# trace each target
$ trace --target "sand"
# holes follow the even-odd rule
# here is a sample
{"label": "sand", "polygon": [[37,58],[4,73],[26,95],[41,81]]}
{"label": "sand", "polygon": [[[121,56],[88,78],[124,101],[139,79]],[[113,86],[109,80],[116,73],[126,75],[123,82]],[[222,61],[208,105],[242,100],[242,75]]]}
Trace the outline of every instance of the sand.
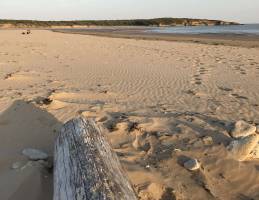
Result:
{"label": "sand", "polygon": [[259,36],[254,34],[233,34],[229,33],[215,34],[212,33],[190,34],[162,33],[155,32],[149,31],[155,28],[149,27],[128,27],[123,26],[121,27],[98,27],[80,28],[58,27],[49,29],[56,32],[67,33],[91,35],[104,37],[118,38],[139,39],[143,40],[164,41],[174,41],[188,43],[204,44],[217,45],[221,45],[241,47],[254,48],[259,48]]}
{"label": "sand", "polygon": [[[20,162],[24,165],[29,161],[21,153],[24,148],[38,148],[53,156],[54,139],[63,123],[72,118],[81,115],[94,118],[105,131],[113,148],[117,153],[122,164],[141,200],[156,199],[164,192],[162,199],[198,199],[259,199],[259,160],[251,159],[241,162],[229,156],[227,146],[234,139],[229,135],[231,124],[240,119],[255,125],[259,124],[259,49],[241,47],[160,41],[151,41],[113,38],[57,33],[45,30],[35,30],[29,35],[22,35],[20,30],[0,30],[0,41],[0,200],[41,199],[52,199],[52,173],[35,166],[29,166],[16,169],[11,169],[13,163]],[[184,162],[190,158],[197,159],[201,166],[199,170],[191,171],[184,168]]]}

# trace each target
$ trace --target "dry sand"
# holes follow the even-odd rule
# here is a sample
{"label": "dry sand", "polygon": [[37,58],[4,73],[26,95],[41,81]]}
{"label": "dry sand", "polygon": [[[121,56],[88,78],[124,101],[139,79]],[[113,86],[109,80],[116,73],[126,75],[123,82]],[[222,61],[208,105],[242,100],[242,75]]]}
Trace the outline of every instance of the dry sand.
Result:
{"label": "dry sand", "polygon": [[[28,166],[17,169],[11,169],[12,164],[16,162],[26,164],[27,160],[21,153],[24,148],[39,148],[52,155],[54,139],[62,124],[75,116],[82,115],[95,118],[106,131],[109,139],[141,200],[159,199],[163,192],[163,199],[173,199],[173,194],[179,199],[243,199],[259,199],[259,160],[254,159],[241,162],[229,157],[226,147],[232,139],[229,134],[231,123],[241,119],[254,124],[259,124],[259,49],[251,48],[159,41],[147,41],[130,39],[123,39],[56,33],[49,31],[34,30],[31,35],[23,35],[17,30],[0,30],[0,200],[41,199],[52,199],[52,174],[38,167]],[[190,158],[196,158],[201,165],[200,170],[188,171],[183,166],[184,162]]]}

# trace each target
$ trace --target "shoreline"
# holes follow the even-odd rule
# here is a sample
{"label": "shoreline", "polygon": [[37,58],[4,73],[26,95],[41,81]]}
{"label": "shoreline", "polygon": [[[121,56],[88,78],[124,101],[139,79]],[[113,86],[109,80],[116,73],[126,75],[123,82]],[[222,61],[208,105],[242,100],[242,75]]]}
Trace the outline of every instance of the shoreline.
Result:
{"label": "shoreline", "polygon": [[171,41],[178,42],[196,43],[200,44],[219,45],[240,47],[253,48],[259,48],[259,36],[255,35],[243,34],[245,35],[237,34],[176,34],[166,33],[144,32],[151,28],[136,27],[138,28],[108,28],[86,29],[47,29],[56,32],[70,34],[91,35],[103,37],[118,38],[130,39],[145,40]]}

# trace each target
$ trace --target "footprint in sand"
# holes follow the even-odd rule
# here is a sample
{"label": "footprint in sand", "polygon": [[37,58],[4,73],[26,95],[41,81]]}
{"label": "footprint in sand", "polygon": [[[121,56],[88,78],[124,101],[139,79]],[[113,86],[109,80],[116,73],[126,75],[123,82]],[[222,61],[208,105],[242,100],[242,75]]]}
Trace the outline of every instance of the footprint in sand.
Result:
{"label": "footprint in sand", "polygon": [[234,70],[238,71],[239,69],[240,71],[240,67],[238,66],[234,66]]}
{"label": "footprint in sand", "polygon": [[244,96],[239,95],[239,94],[234,93],[230,95],[233,96],[238,99],[243,100],[248,100],[248,98]]}
{"label": "footprint in sand", "polygon": [[197,85],[201,85],[203,83],[199,80],[195,80],[195,84]]}
{"label": "footprint in sand", "polygon": [[9,73],[5,75],[4,80],[7,80],[12,77],[13,73]]}
{"label": "footprint in sand", "polygon": [[10,63],[17,63],[17,61],[15,60],[10,60],[6,62]]}
{"label": "footprint in sand", "polygon": [[252,67],[253,66],[258,65],[258,63],[254,61],[249,63]]}
{"label": "footprint in sand", "polygon": [[205,66],[200,66],[199,68],[198,66],[197,72],[194,76],[193,74],[192,80],[192,84],[193,83],[197,85],[201,85],[204,79],[203,75],[204,76],[208,75],[209,70],[204,67]]}
{"label": "footprint in sand", "polygon": [[197,85],[201,85],[202,83],[202,77],[201,79],[200,75],[196,75],[198,74],[194,75],[191,81],[193,83]]}
{"label": "footprint in sand", "polygon": [[185,93],[193,96],[196,95],[196,94],[197,93],[192,90],[189,90],[185,91]]}
{"label": "footprint in sand", "polygon": [[0,52],[0,55],[5,55],[6,56],[10,54],[7,52]]}
{"label": "footprint in sand", "polygon": [[222,63],[224,59],[221,57],[216,57],[215,62],[219,64],[221,64]]}
{"label": "footprint in sand", "polygon": [[233,91],[233,89],[225,87],[219,87],[217,88],[223,91],[228,92]]}
{"label": "footprint in sand", "polygon": [[235,66],[234,69],[237,73],[244,75],[246,75],[247,74],[245,69],[244,69],[240,66]]}
{"label": "footprint in sand", "polygon": [[246,75],[247,74],[246,71],[247,70],[241,69],[240,72],[240,74]]}
{"label": "footprint in sand", "polygon": [[246,59],[250,62],[247,63],[252,66],[254,66],[258,65],[258,61],[257,63],[254,59]]}
{"label": "footprint in sand", "polygon": [[199,74],[204,75],[209,71],[203,67],[200,67],[199,70]]}
{"label": "footprint in sand", "polygon": [[9,73],[5,75],[4,80],[9,80],[7,81],[11,80],[14,81],[12,80],[19,81],[29,81],[34,79],[36,74],[32,72],[29,72],[29,75],[27,75],[27,72],[16,71],[16,72]]}

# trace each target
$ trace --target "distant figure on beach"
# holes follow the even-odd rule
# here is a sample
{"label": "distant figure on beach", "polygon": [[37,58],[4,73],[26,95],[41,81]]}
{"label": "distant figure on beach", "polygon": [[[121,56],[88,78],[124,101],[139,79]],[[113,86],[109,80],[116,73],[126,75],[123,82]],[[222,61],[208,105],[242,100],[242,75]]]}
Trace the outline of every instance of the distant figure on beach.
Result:
{"label": "distant figure on beach", "polygon": [[31,31],[29,30],[25,31],[24,32],[23,30],[22,35],[28,34],[27,35],[31,34]]}

